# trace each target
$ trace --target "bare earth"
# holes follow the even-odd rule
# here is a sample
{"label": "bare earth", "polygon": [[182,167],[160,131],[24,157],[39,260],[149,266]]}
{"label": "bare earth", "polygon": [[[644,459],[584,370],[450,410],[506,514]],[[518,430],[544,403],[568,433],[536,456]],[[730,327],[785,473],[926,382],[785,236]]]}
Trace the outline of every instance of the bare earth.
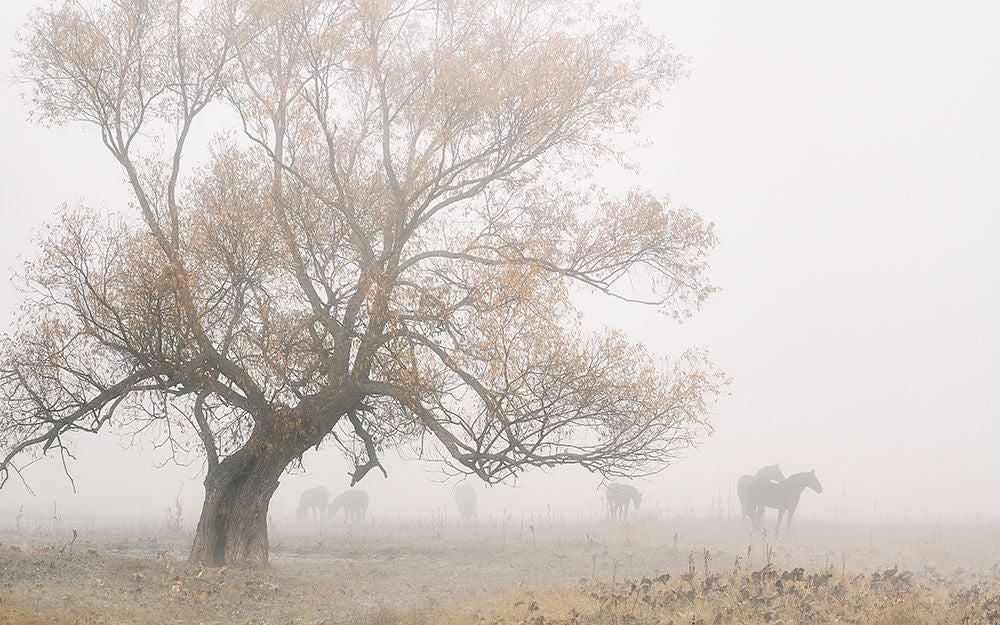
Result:
{"label": "bare earth", "polygon": [[281,624],[358,623],[374,625],[414,624],[680,623],[1000,623],[1000,528],[980,523],[961,526],[803,523],[791,535],[775,539],[752,535],[746,525],[733,519],[660,519],[650,516],[624,524],[601,520],[567,523],[539,519],[490,521],[464,526],[451,522],[399,524],[379,523],[273,528],[271,565],[268,569],[206,568],[185,561],[189,535],[106,529],[82,533],[72,546],[63,532],[5,530],[0,540],[0,625],[42,624]]}

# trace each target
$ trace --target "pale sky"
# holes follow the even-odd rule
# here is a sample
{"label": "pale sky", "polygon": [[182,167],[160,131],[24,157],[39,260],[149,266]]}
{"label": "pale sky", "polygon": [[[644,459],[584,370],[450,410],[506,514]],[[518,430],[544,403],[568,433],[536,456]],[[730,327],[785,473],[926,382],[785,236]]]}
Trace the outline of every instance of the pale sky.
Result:
{"label": "pale sky", "polygon": [[[680,325],[647,311],[601,300],[586,310],[594,324],[618,325],[658,353],[677,354],[690,345],[704,346],[735,383],[714,412],[715,435],[679,464],[638,486],[647,492],[645,501],[671,514],[689,509],[705,512],[739,475],[779,461],[786,474],[814,469],[826,489],[822,496],[806,491],[798,515],[804,518],[1000,519],[1000,483],[998,366],[1000,303],[1000,252],[994,240],[1000,230],[1000,81],[1000,41],[995,34],[1000,5],[990,2],[830,2],[646,1],[648,23],[691,59],[691,76],[676,86],[646,121],[640,174],[603,181],[611,187],[638,185],[669,195],[715,222],[721,243],[712,258],[711,277],[722,290],[692,320]],[[5,81],[0,89],[0,119],[5,120],[0,153],[0,266],[7,276],[32,250],[30,238],[61,203],[113,206],[122,200],[121,174],[91,129],[71,127],[48,129],[29,122],[20,87]],[[56,500],[71,513],[99,515],[101,510],[158,518],[182,481],[196,478],[196,467],[154,469],[155,452],[123,452],[112,435],[81,442],[74,470],[79,494],[72,495],[55,462],[32,468],[34,499],[16,483],[0,493],[0,523],[15,505],[42,511]],[[487,513],[511,509],[595,510],[600,480],[579,470],[528,474],[517,489],[499,489],[479,497]],[[451,485],[432,485],[429,465],[392,460],[389,481],[369,477],[375,514],[395,514],[402,506],[448,506]],[[322,484],[339,491],[345,469],[332,448],[307,458],[309,473],[284,479],[272,509],[287,515],[302,487]],[[13,33],[34,1],[8,0],[0,5],[0,72],[11,73]],[[17,296],[6,276],[0,283],[0,325],[9,326]],[[183,486],[189,511],[200,502],[200,477]]]}

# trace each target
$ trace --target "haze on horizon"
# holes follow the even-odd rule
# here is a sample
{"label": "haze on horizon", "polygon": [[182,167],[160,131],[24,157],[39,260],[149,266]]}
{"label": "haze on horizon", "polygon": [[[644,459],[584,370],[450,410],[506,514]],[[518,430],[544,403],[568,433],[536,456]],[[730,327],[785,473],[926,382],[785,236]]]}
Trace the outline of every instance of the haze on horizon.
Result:
{"label": "haze on horizon", "polygon": [[[711,280],[723,289],[682,326],[650,312],[600,301],[587,308],[588,323],[618,326],[657,353],[676,354],[691,345],[704,346],[734,382],[714,412],[715,433],[681,462],[636,485],[647,493],[644,505],[670,513],[710,514],[720,497],[728,507],[737,476],[778,461],[787,474],[815,468],[825,493],[804,495],[800,518],[873,520],[1000,519],[1000,457],[997,453],[1000,332],[1000,252],[993,238],[1000,229],[1000,188],[993,182],[1000,167],[1000,86],[993,78],[1000,63],[1000,43],[993,34],[1000,8],[988,2],[849,2],[827,7],[780,0],[766,5],[688,1],[645,2],[648,23],[690,59],[691,76],[679,83],[645,122],[647,146],[637,149],[640,173],[608,172],[607,186],[629,186],[640,181],[715,222],[720,241],[711,260]],[[27,120],[31,103],[20,99],[21,86],[6,80],[0,90],[0,115],[6,122],[0,161],[0,266],[14,271],[33,255],[32,237],[63,203],[113,208],[123,197],[117,166],[81,126],[45,128]],[[26,472],[36,496],[28,495],[15,477],[0,493],[0,523],[6,523],[21,505],[43,519],[56,501],[66,517],[109,520],[160,519],[182,483],[186,519],[192,522],[200,505],[200,466],[168,466],[162,449],[124,450],[113,431],[77,438],[78,460],[71,465],[78,492],[74,495],[57,460],[39,463]],[[515,488],[479,489],[485,515],[508,511],[592,513],[600,508],[600,477],[575,469],[528,472]],[[443,483],[434,466],[387,455],[388,481],[373,473],[360,486],[370,492],[375,517],[447,509],[454,481]],[[335,492],[347,486],[346,465],[331,446],[305,456],[305,473],[286,476],[272,504],[272,514],[288,516],[302,488],[323,484]],[[14,33],[36,1],[0,5],[0,73],[12,74]],[[0,282],[0,322],[7,328],[19,299],[12,281]]]}

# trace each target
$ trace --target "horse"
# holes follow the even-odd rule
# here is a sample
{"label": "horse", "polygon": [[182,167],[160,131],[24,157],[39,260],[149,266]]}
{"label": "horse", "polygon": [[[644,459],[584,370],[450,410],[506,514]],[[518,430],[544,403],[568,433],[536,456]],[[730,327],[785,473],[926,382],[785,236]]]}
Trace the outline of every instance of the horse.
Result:
{"label": "horse", "polygon": [[317,520],[321,519],[326,508],[329,497],[329,491],[324,487],[313,487],[305,490],[301,496],[296,511],[297,517],[300,523],[308,518],[310,512],[314,512]]}
{"label": "horse", "polygon": [[641,503],[642,495],[636,488],[628,484],[614,483],[609,483],[606,489],[606,500],[608,507],[610,517],[613,519],[619,518],[625,521],[630,501],[634,506],[637,513]]}
{"label": "horse", "polygon": [[744,475],[739,478],[737,484],[737,493],[741,506],[741,510],[744,517],[752,517],[751,512],[747,504],[746,493],[750,483],[755,479],[759,479],[771,482],[780,482],[784,481],[785,477],[780,469],[778,464],[763,466],[754,476]]}
{"label": "horse", "polygon": [[815,471],[811,471],[791,475],[782,482],[778,483],[762,480],[752,480],[747,489],[747,499],[755,531],[759,529],[763,518],[765,508],[773,508],[778,510],[778,515],[775,530],[776,535],[780,527],[782,518],[787,512],[787,528],[790,532],[792,518],[804,489],[808,487],[818,493],[822,493],[823,488],[816,476]]}
{"label": "horse", "polygon": [[455,501],[459,511],[460,516],[463,521],[468,521],[476,517],[477,499],[476,492],[471,485],[465,484],[460,484],[455,488],[454,495]]}
{"label": "horse", "polygon": [[369,496],[365,491],[354,489],[349,489],[336,496],[331,503],[327,513],[327,517],[332,519],[340,508],[344,510],[344,520],[346,521],[352,518],[359,520],[365,519],[367,509],[369,502]]}

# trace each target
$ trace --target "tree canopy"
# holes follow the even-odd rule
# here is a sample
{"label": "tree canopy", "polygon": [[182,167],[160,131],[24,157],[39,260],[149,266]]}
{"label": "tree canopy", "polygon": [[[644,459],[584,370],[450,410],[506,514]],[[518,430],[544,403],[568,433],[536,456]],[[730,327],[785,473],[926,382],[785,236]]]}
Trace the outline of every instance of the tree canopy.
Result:
{"label": "tree canopy", "polygon": [[251,498],[264,510],[281,472],[311,447],[332,441],[355,462],[352,484],[379,466],[379,451],[409,443],[460,471],[496,483],[532,466],[580,465],[610,477],[657,471],[709,430],[707,411],[726,380],[697,349],[672,359],[658,358],[614,329],[597,334],[581,329],[577,291],[591,290],[680,318],[690,314],[714,291],[705,274],[715,234],[696,213],[641,189],[616,198],[593,184],[596,170],[613,160],[628,165],[621,138],[637,134],[639,118],[684,70],[682,60],[629,11],[603,12],[588,3],[558,0],[262,0],[120,0],[89,7],[75,1],[35,13],[22,33],[20,60],[41,122],[87,124],[122,168],[134,205],[123,211],[66,210],[41,238],[38,258],[23,268],[26,304],[0,350],[0,471],[4,480],[32,457],[71,451],[71,434],[100,431],[110,423],[157,437],[178,453],[206,458],[206,499],[193,556],[213,562],[267,558],[259,513],[237,531],[229,505]]}

